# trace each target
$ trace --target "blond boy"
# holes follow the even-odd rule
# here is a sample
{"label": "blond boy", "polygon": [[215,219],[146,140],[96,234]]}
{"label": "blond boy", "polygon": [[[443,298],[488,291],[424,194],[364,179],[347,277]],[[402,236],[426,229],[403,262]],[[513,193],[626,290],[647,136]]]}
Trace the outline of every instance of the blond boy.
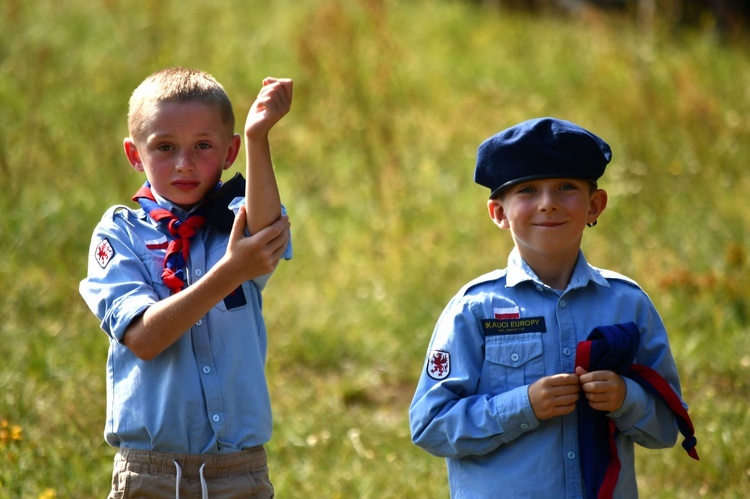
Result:
{"label": "blond boy", "polygon": [[[269,130],[291,109],[292,81],[284,79],[266,78],[245,122],[247,164],[245,188],[239,178],[221,185],[221,174],[233,165],[241,147],[241,136],[234,133],[234,117],[230,101],[221,85],[207,73],[183,68],[168,68],[147,77],[131,96],[128,119],[129,135],[124,141],[124,151],[132,167],[146,176],[146,182],[133,198],[142,208],[135,210],[121,205],[110,208],[96,227],[92,238],[87,277],[81,282],[80,292],[108,335],[106,441],[116,449],[111,497],[274,497],[263,446],[271,437],[271,409],[264,371],[267,336],[261,309],[261,292],[280,259],[291,257],[288,218],[283,215],[268,143]],[[247,200],[234,217],[228,206],[234,197]]]}

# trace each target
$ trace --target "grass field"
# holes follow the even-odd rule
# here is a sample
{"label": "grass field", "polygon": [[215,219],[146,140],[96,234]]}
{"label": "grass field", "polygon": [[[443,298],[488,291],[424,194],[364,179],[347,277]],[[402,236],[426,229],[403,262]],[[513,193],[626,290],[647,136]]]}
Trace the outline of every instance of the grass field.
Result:
{"label": "grass field", "polygon": [[745,45],[720,45],[706,32],[645,32],[626,19],[596,16],[573,19],[511,15],[456,1],[323,0],[266,2],[189,0],[29,2],[6,0],[0,4],[0,174],[3,178],[0,283],[0,498],[93,498],[107,495],[113,451],[103,441],[106,338],[77,293],[91,232],[107,206],[126,202],[142,181],[120,152],[130,91],[149,73],[164,66],[183,65],[208,70],[226,86],[240,123],[266,74],[295,78],[294,109],[273,134],[274,155],[281,192],[293,220],[295,259],[281,266],[264,294],[270,341],[268,373],[275,414],[274,438],[268,446],[272,479],[280,498],[448,497],[444,463],[410,444],[407,411],[434,322],[449,298],[469,279],[504,264],[510,245],[508,234],[493,229],[484,205],[486,192],[472,183],[474,153],[482,139],[525,118],[548,115],[569,119],[594,130],[612,145],[615,157],[601,183],[611,201],[597,228],[587,231],[583,246],[591,263],[630,275],[648,291],[666,321],[699,441],[700,462],[692,462],[679,447],[660,451],[638,450],[639,484],[643,498],[742,498],[750,491],[750,261],[750,176],[750,56]]}

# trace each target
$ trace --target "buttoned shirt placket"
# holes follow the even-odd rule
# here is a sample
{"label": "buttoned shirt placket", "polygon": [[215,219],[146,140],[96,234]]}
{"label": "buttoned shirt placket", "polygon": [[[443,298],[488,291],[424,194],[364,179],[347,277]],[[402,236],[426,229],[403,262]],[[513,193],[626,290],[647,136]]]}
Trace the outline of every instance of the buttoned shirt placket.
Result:
{"label": "buttoned shirt placket", "polygon": [[[224,410],[216,364],[212,354],[208,330],[209,315],[205,315],[191,327],[190,332],[196,363],[200,372],[200,378],[209,421],[218,441],[222,441],[221,437],[224,426]],[[204,240],[205,232],[202,232],[191,248],[189,261],[186,269],[190,285],[201,278],[207,265]]]}
{"label": "buttoned shirt placket", "polygon": [[[575,328],[573,298],[574,293],[568,289],[558,298],[555,311],[559,333],[561,373],[573,373],[575,369],[575,353],[578,340]],[[566,480],[566,497],[571,498],[579,497],[582,481],[580,465],[580,457],[577,453],[578,445],[577,417],[575,412],[562,417],[562,431],[563,445],[562,449]]]}

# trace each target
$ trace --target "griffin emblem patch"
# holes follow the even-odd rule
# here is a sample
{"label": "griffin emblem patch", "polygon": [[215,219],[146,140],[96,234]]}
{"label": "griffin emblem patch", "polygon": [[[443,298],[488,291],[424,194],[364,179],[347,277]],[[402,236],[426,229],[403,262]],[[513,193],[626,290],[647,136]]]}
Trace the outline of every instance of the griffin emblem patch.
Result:
{"label": "griffin emblem patch", "polygon": [[448,352],[437,350],[432,350],[429,355],[429,359],[427,365],[427,373],[432,379],[441,380],[447,377],[450,373],[450,355]]}
{"label": "griffin emblem patch", "polygon": [[97,262],[101,268],[105,268],[113,257],[115,252],[109,241],[105,238],[100,241],[95,250],[94,256]]}

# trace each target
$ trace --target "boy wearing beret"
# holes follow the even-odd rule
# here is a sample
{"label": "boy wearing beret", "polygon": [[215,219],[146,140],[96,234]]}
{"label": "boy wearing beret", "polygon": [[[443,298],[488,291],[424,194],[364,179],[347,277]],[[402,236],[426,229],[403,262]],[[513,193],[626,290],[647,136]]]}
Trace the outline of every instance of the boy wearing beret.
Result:
{"label": "boy wearing beret", "polygon": [[[409,411],[413,443],[435,455],[446,457],[452,498],[522,497],[553,498],[611,497],[632,499],[637,496],[634,462],[634,443],[650,448],[673,447],[679,429],[689,438],[684,445],[693,456],[695,442],[664,325],[649,297],[634,281],[619,274],[589,266],[580,248],[584,228],[595,224],[607,205],[607,193],[596,185],[611,157],[611,149],[602,139],[571,122],[550,118],[525,121],[486,140],[478,149],[474,181],[490,189],[489,216],[499,228],[509,230],[515,245],[509,256],[507,268],[491,272],[466,284],[445,308],[433,332],[424,367]],[[611,360],[614,355],[623,356],[618,364]]]}

